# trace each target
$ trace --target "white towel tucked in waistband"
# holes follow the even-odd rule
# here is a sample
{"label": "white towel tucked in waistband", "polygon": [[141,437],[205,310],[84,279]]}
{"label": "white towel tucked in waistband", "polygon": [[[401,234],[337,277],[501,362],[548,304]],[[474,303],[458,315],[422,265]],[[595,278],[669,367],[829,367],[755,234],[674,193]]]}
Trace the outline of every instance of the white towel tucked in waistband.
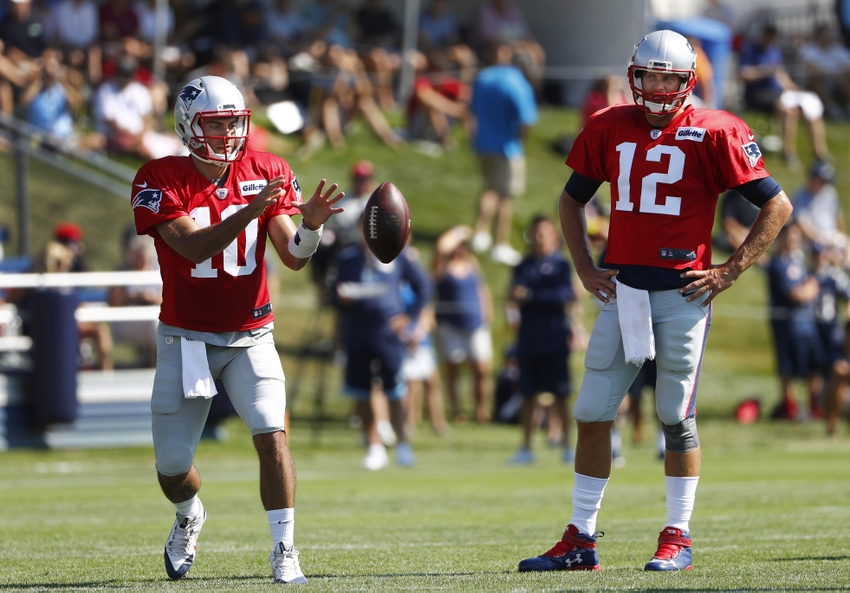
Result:
{"label": "white towel tucked in waistband", "polygon": [[182,377],[184,394],[186,398],[195,398],[199,397],[210,398],[217,394],[217,390],[210,372],[206,351],[206,346],[204,342],[181,337],[182,369]]}
{"label": "white towel tucked in waistband", "polygon": [[617,302],[619,321],[625,354],[625,362],[637,365],[655,358],[655,343],[652,325],[651,310],[648,291],[635,289],[618,282],[617,287]]}

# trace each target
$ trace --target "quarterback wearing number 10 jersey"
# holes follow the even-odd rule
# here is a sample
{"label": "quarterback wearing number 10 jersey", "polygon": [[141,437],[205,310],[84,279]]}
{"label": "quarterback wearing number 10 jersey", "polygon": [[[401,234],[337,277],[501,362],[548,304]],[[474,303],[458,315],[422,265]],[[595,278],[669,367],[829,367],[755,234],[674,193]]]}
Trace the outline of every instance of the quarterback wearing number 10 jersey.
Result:
{"label": "quarterback wearing number 10 jersey", "polygon": [[605,262],[613,266],[630,265],[701,270],[709,267],[711,260],[711,235],[718,195],[727,189],[769,176],[763,165],[760,151],[748,126],[737,117],[724,111],[707,110],[686,106],[673,124],[662,129],[654,128],[647,122],[644,110],[636,105],[617,105],[597,112],[577,137],[566,163],[575,172],[598,182],[610,182],[611,204],[609,241]]}
{"label": "quarterback wearing number 10 jersey", "polygon": [[[199,172],[189,157],[167,157],[144,164],[136,175],[133,185],[132,204],[137,232],[154,237],[163,279],[163,300],[160,319],[163,323],[185,329],[204,332],[229,332],[256,329],[273,321],[266,282],[264,261],[268,221],[275,216],[300,214],[291,204],[301,201],[301,190],[288,164],[275,155],[247,150],[244,158],[230,164],[229,173],[224,181],[214,184]],[[155,225],[183,216],[190,216],[202,228],[217,224],[248,204],[272,179],[281,174],[285,177],[285,197],[269,208],[221,252],[197,265],[177,253],[159,235]]]}

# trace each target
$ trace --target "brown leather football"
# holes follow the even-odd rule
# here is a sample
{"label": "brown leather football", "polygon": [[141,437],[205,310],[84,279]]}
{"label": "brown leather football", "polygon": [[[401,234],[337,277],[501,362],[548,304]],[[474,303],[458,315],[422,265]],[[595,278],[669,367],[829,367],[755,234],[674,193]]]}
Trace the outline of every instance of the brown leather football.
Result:
{"label": "brown leather football", "polygon": [[364,237],[367,245],[374,255],[383,263],[388,263],[394,260],[401,252],[409,239],[411,227],[410,210],[405,198],[398,188],[392,182],[385,182],[376,188],[368,200],[365,207],[362,220]]}

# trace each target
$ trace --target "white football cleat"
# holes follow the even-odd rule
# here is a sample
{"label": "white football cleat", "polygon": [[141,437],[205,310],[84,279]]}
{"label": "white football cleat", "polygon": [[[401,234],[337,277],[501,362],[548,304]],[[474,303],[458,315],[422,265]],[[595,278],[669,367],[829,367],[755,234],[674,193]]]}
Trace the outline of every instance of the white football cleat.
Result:
{"label": "white football cleat", "polygon": [[363,466],[370,471],[377,471],[383,469],[388,466],[389,460],[386,449],[382,443],[375,443],[370,445],[369,444],[368,452],[363,461]]}
{"label": "white football cleat", "polygon": [[292,547],[287,549],[282,542],[277,544],[276,549],[270,554],[270,563],[275,583],[282,584],[306,584],[307,580],[300,568],[298,557],[299,552]]}
{"label": "white football cleat", "polygon": [[186,575],[193,564],[197,543],[201,530],[206,518],[206,512],[202,505],[200,516],[194,518],[177,516],[166,544],[164,554],[165,566],[168,576],[173,579],[179,579]]}

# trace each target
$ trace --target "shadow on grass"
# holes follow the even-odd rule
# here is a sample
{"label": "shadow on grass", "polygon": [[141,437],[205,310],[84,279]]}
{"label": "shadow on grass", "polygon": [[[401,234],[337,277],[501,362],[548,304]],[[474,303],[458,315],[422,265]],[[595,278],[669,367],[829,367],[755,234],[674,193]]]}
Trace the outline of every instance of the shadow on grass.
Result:
{"label": "shadow on grass", "polygon": [[850,559],[850,556],[846,555],[839,555],[835,556],[808,556],[800,557],[778,558],[771,559],[774,562],[788,562],[811,561],[840,561]]}
{"label": "shadow on grass", "polygon": [[325,580],[359,578],[357,579],[388,578],[421,577],[447,577],[470,576],[485,574],[503,574],[511,571],[499,571],[488,573],[478,571],[474,572],[446,572],[448,573],[435,572],[392,573],[382,574],[358,575],[334,575],[330,574],[320,575],[304,575],[309,579]]}

